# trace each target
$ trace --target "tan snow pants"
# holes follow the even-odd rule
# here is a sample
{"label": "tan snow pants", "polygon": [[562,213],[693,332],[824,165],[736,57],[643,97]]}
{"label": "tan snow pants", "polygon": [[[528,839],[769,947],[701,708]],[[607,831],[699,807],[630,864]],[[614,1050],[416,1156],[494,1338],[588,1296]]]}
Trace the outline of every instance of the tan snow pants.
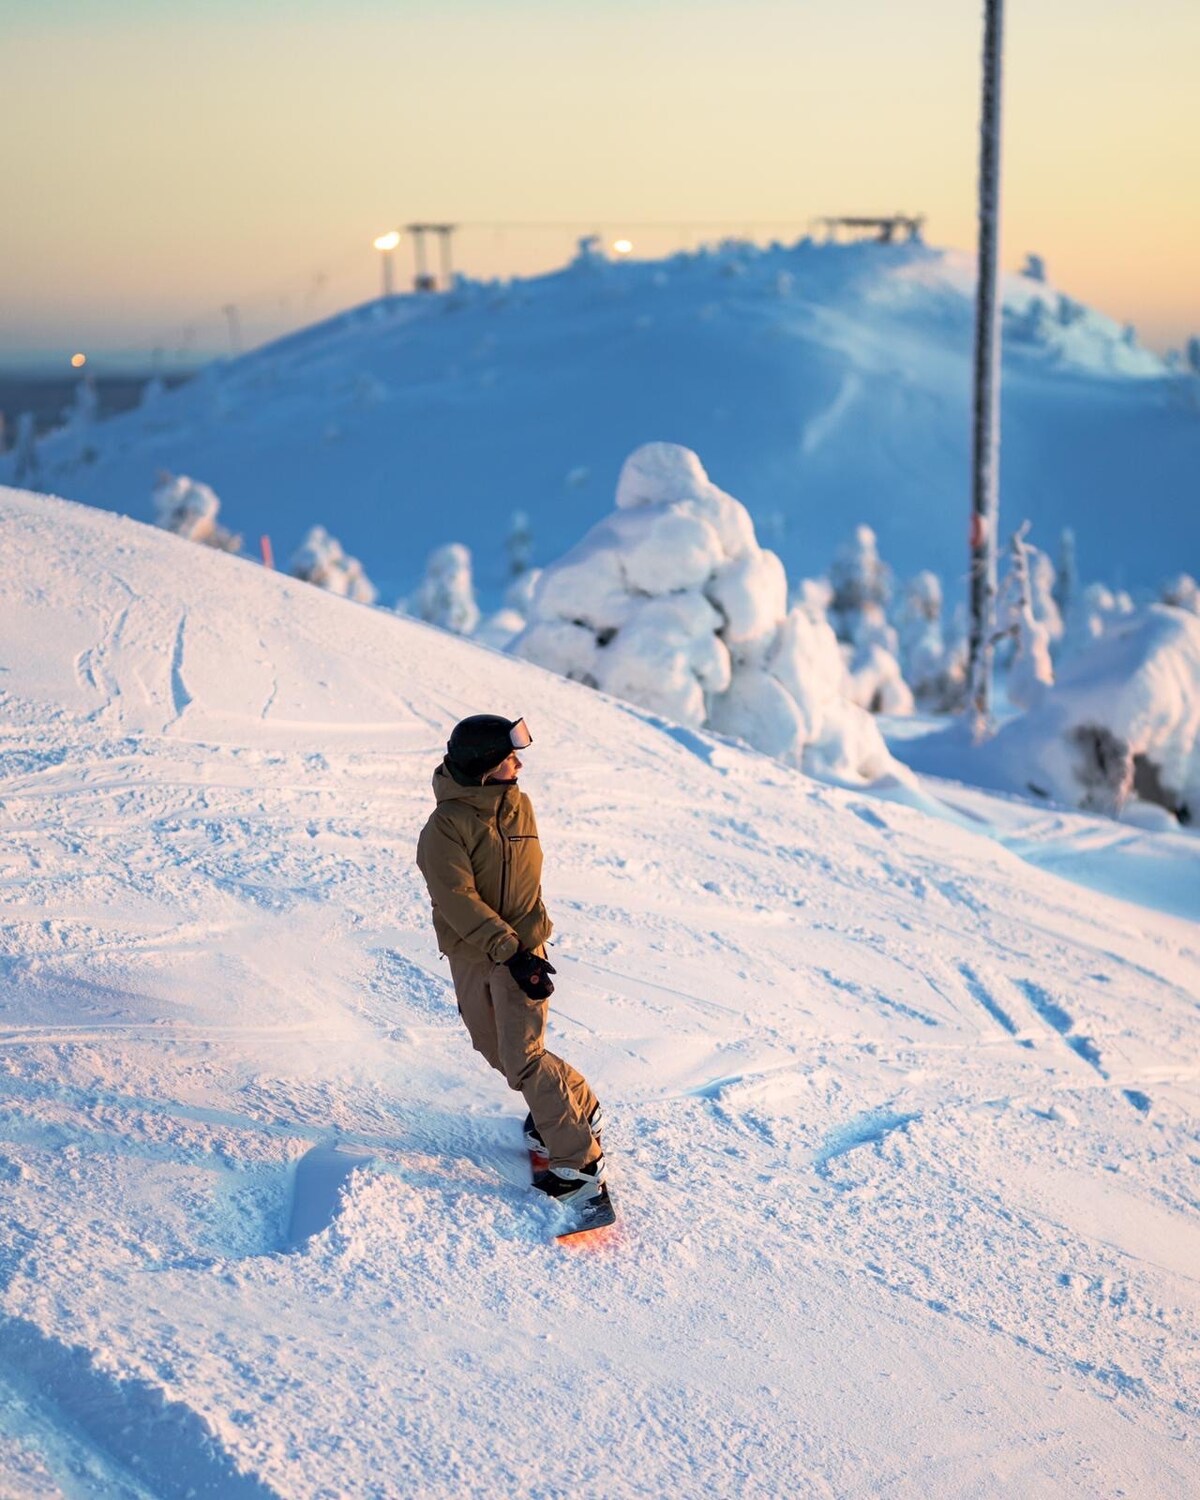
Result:
{"label": "tan snow pants", "polygon": [[489,959],[452,955],[449,960],[460,1012],[475,1048],[493,1068],[503,1074],[510,1088],[521,1093],[546,1144],[551,1166],[585,1167],[601,1155],[587,1122],[598,1101],[584,1076],[543,1046],[549,1001],[527,998],[504,964],[493,964]]}

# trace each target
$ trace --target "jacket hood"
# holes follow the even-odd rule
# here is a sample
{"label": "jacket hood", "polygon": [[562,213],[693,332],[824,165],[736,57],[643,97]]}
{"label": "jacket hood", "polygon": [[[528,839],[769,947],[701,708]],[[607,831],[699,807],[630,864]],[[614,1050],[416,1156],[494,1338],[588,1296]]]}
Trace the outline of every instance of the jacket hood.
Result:
{"label": "jacket hood", "polygon": [[452,801],[462,801],[484,811],[493,810],[507,788],[516,786],[516,782],[495,782],[482,785],[463,785],[454,779],[443,761],[433,773],[432,785],[436,801],[440,804]]}

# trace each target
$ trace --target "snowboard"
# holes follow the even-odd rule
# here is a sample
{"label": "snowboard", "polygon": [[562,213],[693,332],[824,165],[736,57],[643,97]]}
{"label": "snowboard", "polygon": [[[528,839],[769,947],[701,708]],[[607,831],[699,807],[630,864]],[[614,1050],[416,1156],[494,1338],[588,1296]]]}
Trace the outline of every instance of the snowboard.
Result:
{"label": "snowboard", "polygon": [[599,1194],[581,1206],[568,1206],[565,1211],[571,1215],[572,1223],[554,1237],[559,1242],[613,1225],[616,1221],[616,1212],[606,1185],[602,1185]]}
{"label": "snowboard", "polygon": [[[616,1221],[616,1212],[606,1185],[602,1185],[599,1194],[580,1206],[565,1205],[562,1212],[569,1216],[569,1225],[554,1236],[556,1240],[561,1241],[613,1225]],[[545,1154],[530,1150],[528,1154],[532,1174],[549,1168],[549,1159]]]}

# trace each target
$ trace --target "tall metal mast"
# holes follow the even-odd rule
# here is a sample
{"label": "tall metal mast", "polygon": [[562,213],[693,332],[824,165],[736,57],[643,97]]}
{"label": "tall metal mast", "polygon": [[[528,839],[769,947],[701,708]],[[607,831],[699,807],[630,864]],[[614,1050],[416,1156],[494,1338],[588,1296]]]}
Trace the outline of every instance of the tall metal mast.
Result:
{"label": "tall metal mast", "polygon": [[1000,212],[1000,173],[1003,0],[985,0],[985,19],[978,206],[978,276],[976,306],[972,443],[972,514],[970,534],[970,707],[977,737],[986,733],[991,714],[993,613],[996,588],[996,541],[998,522],[1000,421],[1000,309],[997,291]]}

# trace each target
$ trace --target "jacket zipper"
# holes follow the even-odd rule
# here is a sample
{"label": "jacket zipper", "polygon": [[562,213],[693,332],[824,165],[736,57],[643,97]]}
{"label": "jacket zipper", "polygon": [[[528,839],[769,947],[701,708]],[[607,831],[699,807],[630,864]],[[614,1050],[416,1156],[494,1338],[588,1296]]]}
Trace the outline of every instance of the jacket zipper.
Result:
{"label": "jacket zipper", "polygon": [[497,805],[496,822],[497,834],[500,842],[501,858],[502,863],[501,874],[499,904],[499,913],[503,918],[503,910],[504,906],[508,873],[508,842],[501,829],[501,816],[508,793],[506,789],[502,794]]}

